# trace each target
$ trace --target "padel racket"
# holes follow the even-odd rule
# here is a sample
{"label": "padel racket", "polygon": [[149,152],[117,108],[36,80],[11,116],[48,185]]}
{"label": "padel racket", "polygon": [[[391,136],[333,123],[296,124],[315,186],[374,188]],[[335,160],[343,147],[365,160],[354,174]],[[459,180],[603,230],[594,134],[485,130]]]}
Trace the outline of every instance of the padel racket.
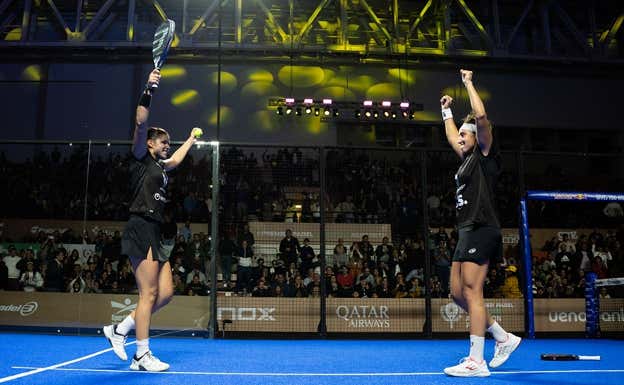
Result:
{"label": "padel racket", "polygon": [[[154,36],[152,54],[153,52],[153,58],[154,68],[160,70],[163,66],[174,38],[175,27],[175,23],[173,20],[167,19],[168,20],[159,25],[155,32]],[[155,84],[151,86],[152,93],[159,86]]]}
{"label": "padel racket", "polygon": [[586,360],[590,360],[595,361],[600,360],[600,356],[590,356],[570,354],[541,354],[541,360],[554,361],[569,361]]}

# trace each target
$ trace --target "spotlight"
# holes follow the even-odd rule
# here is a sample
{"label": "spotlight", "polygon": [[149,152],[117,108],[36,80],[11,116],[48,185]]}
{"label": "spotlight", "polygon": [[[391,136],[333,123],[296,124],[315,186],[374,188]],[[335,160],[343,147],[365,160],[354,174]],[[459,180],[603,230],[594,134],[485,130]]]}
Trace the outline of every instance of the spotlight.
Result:
{"label": "spotlight", "polygon": [[409,114],[410,113],[406,110],[404,110],[400,113],[402,113],[403,118],[408,118]]}
{"label": "spotlight", "polygon": [[323,112],[324,116],[330,116],[331,112],[329,108],[325,107]]}
{"label": "spotlight", "polygon": [[297,107],[296,110],[296,116],[300,116],[302,115],[302,111],[301,107]]}
{"label": "spotlight", "polygon": [[307,114],[311,114],[312,110],[310,106],[306,106],[305,109],[305,113]]}
{"label": "spotlight", "polygon": [[392,119],[396,119],[397,118],[397,114],[396,111],[392,111],[391,114]]}
{"label": "spotlight", "polygon": [[331,105],[332,103],[332,99],[323,99],[323,101],[322,101],[324,105]]}
{"label": "spotlight", "polygon": [[370,118],[372,114],[370,110],[366,110],[364,115],[365,115],[366,118]]}
{"label": "spotlight", "polygon": [[336,108],[334,108],[333,111],[333,117],[338,117],[339,115],[339,110]]}
{"label": "spotlight", "polygon": [[285,98],[285,103],[288,104],[294,104],[295,100],[294,98]]}
{"label": "spotlight", "polygon": [[354,112],[354,116],[356,119],[360,119],[361,117],[361,111],[359,110],[355,110]]}
{"label": "spotlight", "polygon": [[409,108],[410,103],[408,102],[401,102],[400,105],[401,108]]}
{"label": "spotlight", "polygon": [[390,112],[386,110],[384,111],[383,112],[383,116],[386,118],[390,117]]}
{"label": "spotlight", "polygon": [[410,110],[409,113],[409,119],[412,120],[414,119],[414,111]]}
{"label": "spotlight", "polygon": [[304,100],[304,104],[313,104],[313,99],[311,98],[305,98]]}
{"label": "spotlight", "polygon": [[283,115],[283,107],[279,106],[276,111],[277,115]]}
{"label": "spotlight", "polygon": [[376,111],[373,111],[373,116],[376,120],[379,116],[379,115],[378,111],[374,110]]}
{"label": "spotlight", "polygon": [[389,107],[391,106],[391,102],[389,101],[382,101],[382,106],[385,107]]}
{"label": "spotlight", "polygon": [[320,115],[320,111],[319,108],[315,108],[314,110],[314,114],[315,116],[319,116]]}
{"label": "spotlight", "polygon": [[366,100],[363,102],[363,106],[368,107],[372,106],[373,104],[372,100]]}
{"label": "spotlight", "polygon": [[286,108],[286,115],[291,115],[292,113],[292,107],[288,106]]}

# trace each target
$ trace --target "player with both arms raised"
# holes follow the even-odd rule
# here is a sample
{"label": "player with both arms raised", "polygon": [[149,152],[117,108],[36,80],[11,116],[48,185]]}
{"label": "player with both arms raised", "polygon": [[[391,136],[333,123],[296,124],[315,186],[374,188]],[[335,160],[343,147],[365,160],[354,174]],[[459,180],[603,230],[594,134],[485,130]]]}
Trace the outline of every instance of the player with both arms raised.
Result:
{"label": "player with both arms raised", "polygon": [[132,148],[132,160],[130,166],[130,181],[131,194],[130,217],[122,236],[122,254],[129,257],[132,265],[139,293],[137,308],[119,324],[106,326],[103,330],[115,353],[121,360],[127,360],[125,349],[126,336],[132,328],[136,328],[137,348],[129,369],[147,371],[163,371],[169,369],[169,364],[162,362],[152,354],[149,348],[149,334],[151,315],[169,302],[173,294],[173,284],[171,268],[168,261],[170,250],[163,242],[160,227],[164,220],[163,213],[167,197],[167,172],[175,168],[181,163],[201,132],[199,128],[192,129],[188,138],[169,158],[170,140],[168,132],[161,128],[147,127],[152,91],[160,82],[160,72],[156,69],[150,73],[146,87],[140,98],[136,112],[136,120]]}
{"label": "player with both arms raised", "polygon": [[457,223],[459,237],[451,268],[451,292],[454,302],[467,312],[470,318],[470,354],[457,365],[445,368],[446,375],[462,377],[483,377],[491,375],[483,356],[485,330],[489,331],[496,341],[495,353],[489,365],[494,368],[503,364],[520,343],[521,338],[507,332],[486,312],[483,296],[483,288],[490,261],[496,263],[502,256],[502,240],[500,226],[494,204],[496,180],[501,170],[500,154],[494,141],[491,125],[486,113],[484,105],[472,82],[472,71],[461,69],[460,73],[469,97],[472,110],[458,130],[454,121],[450,107],[453,99],[447,94],[440,99],[447,140],[462,161],[455,177],[457,190],[456,195]]}

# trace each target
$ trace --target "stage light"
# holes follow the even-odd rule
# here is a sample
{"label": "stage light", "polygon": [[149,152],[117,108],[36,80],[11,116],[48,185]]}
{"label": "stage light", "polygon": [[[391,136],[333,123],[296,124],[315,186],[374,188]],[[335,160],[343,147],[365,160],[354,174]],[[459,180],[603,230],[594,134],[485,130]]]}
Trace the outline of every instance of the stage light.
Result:
{"label": "stage light", "polygon": [[389,107],[391,106],[391,102],[389,101],[382,101],[382,106],[385,107]]}
{"label": "stage light", "polygon": [[283,107],[279,106],[276,111],[277,115],[283,115]]}
{"label": "stage light", "polygon": [[339,115],[339,110],[336,108],[334,108],[333,111],[333,117],[338,117]]}
{"label": "stage light", "polygon": [[355,110],[354,113],[354,117],[357,119],[361,118],[361,111],[359,110]]}
{"label": "stage light", "polygon": [[414,111],[410,110],[409,113],[409,119],[412,120],[414,119]]}
{"label": "stage light", "polygon": [[372,106],[373,104],[374,103],[370,100],[366,100],[363,102],[363,106],[368,107]]}
{"label": "stage light", "polygon": [[390,117],[390,112],[386,110],[384,111],[383,112],[383,116],[386,118]]}
{"label": "stage light", "polygon": [[403,118],[408,118],[409,114],[410,113],[406,110],[403,110],[402,113]]}
{"label": "stage light", "polygon": [[323,112],[324,116],[330,116],[331,112],[329,108],[325,107]]}
{"label": "stage light", "polygon": [[378,111],[374,110],[376,111],[373,111],[373,116],[376,120],[379,116],[379,115]]}
{"label": "stage light", "polygon": [[288,104],[294,104],[295,100],[294,98],[285,98],[285,103]]}
{"label": "stage light", "polygon": [[320,110],[318,107],[314,109],[314,114],[315,116],[319,116],[320,114]]}
{"label": "stage light", "polygon": [[401,102],[400,105],[401,108],[405,108],[405,109],[409,108],[410,103],[408,102]]}
{"label": "stage light", "polygon": [[364,114],[366,118],[370,118],[372,114],[370,110],[366,110]]}
{"label": "stage light", "polygon": [[302,111],[301,107],[297,107],[295,111],[296,111],[295,114],[296,112],[296,116],[300,116],[302,115]]}
{"label": "stage light", "polygon": [[332,103],[332,99],[323,99],[323,101],[322,101],[324,105],[331,105]]}
{"label": "stage light", "polygon": [[291,115],[292,113],[292,107],[288,106],[286,109],[286,115]]}
{"label": "stage light", "polygon": [[396,119],[397,118],[397,114],[396,111],[392,111],[391,114],[392,119]]}
{"label": "stage light", "polygon": [[305,109],[305,113],[307,114],[311,114],[312,110],[310,106],[306,106]]}
{"label": "stage light", "polygon": [[313,99],[311,98],[305,98],[304,100],[304,104],[313,104]]}

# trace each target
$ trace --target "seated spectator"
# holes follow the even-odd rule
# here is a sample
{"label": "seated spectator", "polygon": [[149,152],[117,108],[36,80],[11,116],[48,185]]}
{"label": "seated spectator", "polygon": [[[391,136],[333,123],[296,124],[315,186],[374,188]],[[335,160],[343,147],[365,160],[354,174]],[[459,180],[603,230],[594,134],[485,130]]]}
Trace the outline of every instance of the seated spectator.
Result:
{"label": "seated spectator", "polygon": [[194,274],[191,279],[191,280],[187,285],[187,294],[189,290],[192,291],[193,295],[203,296],[207,295],[205,283],[201,282],[199,274]]}
{"label": "seated spectator", "polygon": [[266,281],[265,278],[260,278],[258,281],[257,285],[253,288],[252,292],[252,296],[255,297],[267,297],[271,296],[271,291],[270,287],[266,285]]}
{"label": "seated spectator", "polygon": [[519,283],[517,276],[517,266],[508,266],[505,270],[506,277],[503,285],[501,288],[501,292],[504,298],[524,298],[520,290]]}

